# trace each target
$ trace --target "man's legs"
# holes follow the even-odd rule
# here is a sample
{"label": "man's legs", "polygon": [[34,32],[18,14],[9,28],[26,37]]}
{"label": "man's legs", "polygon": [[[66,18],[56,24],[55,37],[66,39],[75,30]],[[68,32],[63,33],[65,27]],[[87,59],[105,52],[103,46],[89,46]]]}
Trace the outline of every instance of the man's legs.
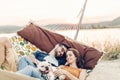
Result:
{"label": "man's legs", "polygon": [[21,57],[18,63],[18,70],[20,70],[24,68],[29,65],[35,67],[35,66],[28,56],[25,56]]}
{"label": "man's legs", "polygon": [[17,73],[19,73],[27,75],[35,78],[39,78],[41,80],[45,80],[41,77],[41,73],[35,68],[31,66],[27,66],[23,69],[18,71]]}

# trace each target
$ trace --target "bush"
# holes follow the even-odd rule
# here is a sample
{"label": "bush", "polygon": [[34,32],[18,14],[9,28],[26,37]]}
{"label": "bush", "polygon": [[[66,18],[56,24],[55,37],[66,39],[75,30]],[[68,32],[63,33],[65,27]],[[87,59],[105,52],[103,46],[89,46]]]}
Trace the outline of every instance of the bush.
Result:
{"label": "bush", "polygon": [[105,48],[105,55],[103,56],[103,60],[114,60],[120,58],[120,42],[118,40],[113,46],[110,42],[106,42],[104,46]]}

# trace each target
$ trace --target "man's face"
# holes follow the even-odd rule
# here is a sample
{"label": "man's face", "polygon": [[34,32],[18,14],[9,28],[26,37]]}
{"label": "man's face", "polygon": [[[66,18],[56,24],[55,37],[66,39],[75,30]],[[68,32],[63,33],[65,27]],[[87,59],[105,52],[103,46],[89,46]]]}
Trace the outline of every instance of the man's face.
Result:
{"label": "man's face", "polygon": [[65,47],[61,46],[59,46],[59,47],[55,49],[55,57],[62,57],[65,52],[66,52]]}

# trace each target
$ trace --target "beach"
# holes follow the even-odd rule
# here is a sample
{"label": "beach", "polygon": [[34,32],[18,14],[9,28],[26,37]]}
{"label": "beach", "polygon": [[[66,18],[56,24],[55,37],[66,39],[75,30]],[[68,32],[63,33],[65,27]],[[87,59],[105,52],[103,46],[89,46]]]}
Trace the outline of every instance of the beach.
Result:
{"label": "beach", "polygon": [[87,78],[87,80],[120,80],[120,59],[116,60],[108,61],[100,61],[89,75]]}

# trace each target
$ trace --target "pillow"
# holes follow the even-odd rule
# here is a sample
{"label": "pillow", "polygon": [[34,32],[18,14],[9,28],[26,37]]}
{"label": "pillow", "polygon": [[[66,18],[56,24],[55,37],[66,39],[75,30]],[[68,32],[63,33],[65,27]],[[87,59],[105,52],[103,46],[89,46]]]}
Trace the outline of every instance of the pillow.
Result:
{"label": "pillow", "polygon": [[19,35],[30,42],[43,51],[46,51],[48,53],[54,48],[56,44],[62,42],[67,44],[71,47],[77,49],[81,55],[81,60],[83,64],[82,63],[83,67],[83,68],[88,69],[93,69],[97,63],[97,62],[101,56],[103,54],[94,48],[90,47],[89,47],[85,45],[80,44],[73,40],[69,40],[65,38],[65,37],[61,35],[47,30],[35,25],[32,23],[29,24],[29,25],[24,28],[24,29],[17,32],[18,34]]}
{"label": "pillow", "polygon": [[18,34],[19,35],[30,42],[43,51],[46,51],[48,54],[51,50],[52,49],[53,49],[56,44],[63,41],[64,39],[65,38],[61,35],[54,33],[42,28],[31,23],[31,24],[26,27],[22,30],[17,32]]}
{"label": "pillow", "polygon": [[12,45],[14,49],[18,54],[19,58],[20,57],[23,55],[28,55],[37,51],[40,51],[40,49],[36,47],[36,46],[32,44],[28,41],[25,40],[25,39],[18,35],[14,35],[16,36],[11,36],[13,37],[9,38]]}

